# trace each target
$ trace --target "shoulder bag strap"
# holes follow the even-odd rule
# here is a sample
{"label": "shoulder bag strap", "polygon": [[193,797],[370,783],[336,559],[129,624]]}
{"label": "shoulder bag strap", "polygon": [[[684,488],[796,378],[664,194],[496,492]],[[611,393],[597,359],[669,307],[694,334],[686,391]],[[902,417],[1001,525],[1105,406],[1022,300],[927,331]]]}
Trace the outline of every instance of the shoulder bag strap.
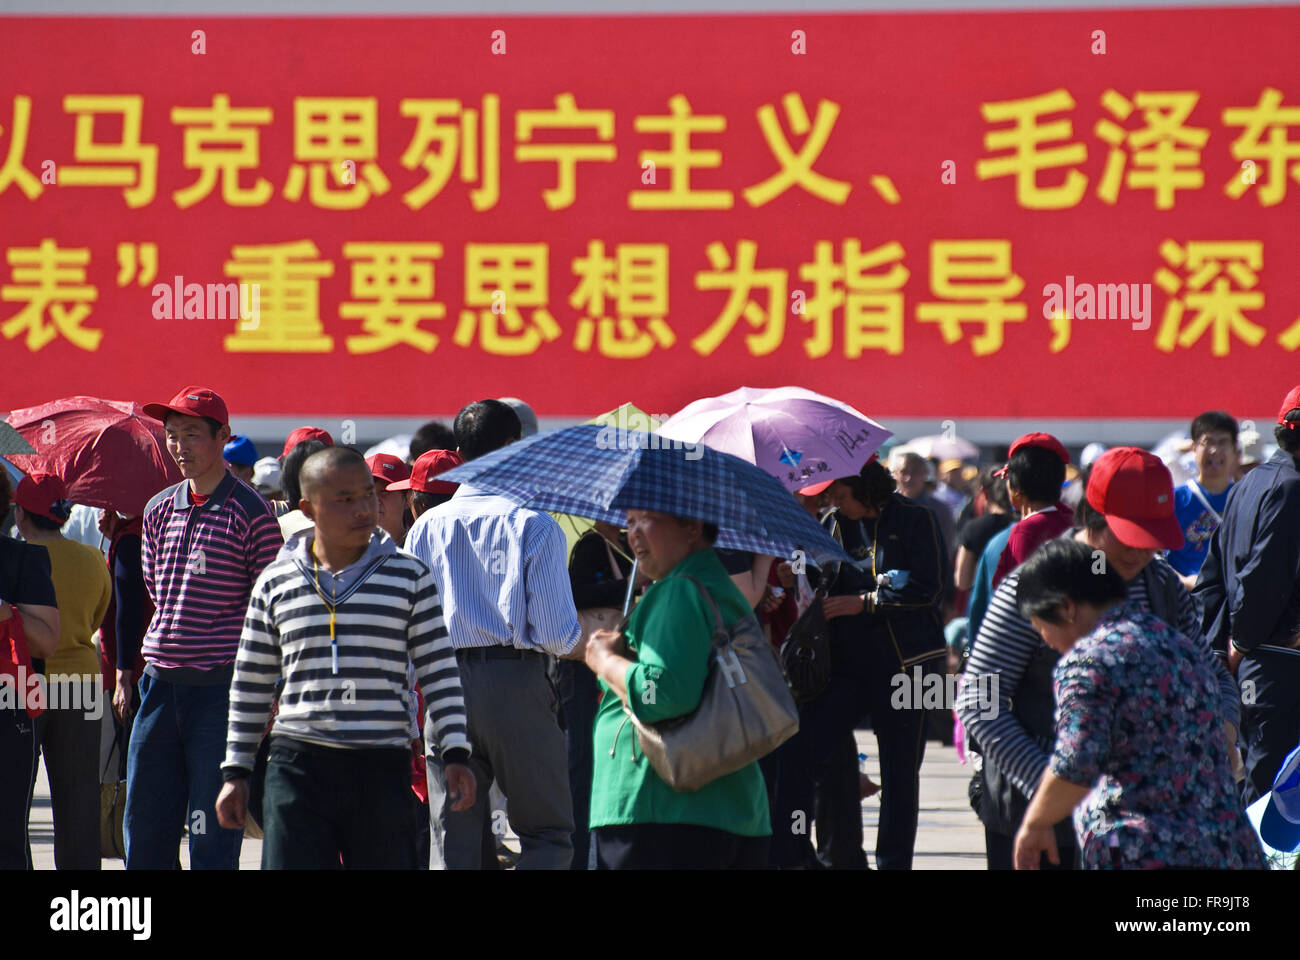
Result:
{"label": "shoulder bag strap", "polygon": [[1214,517],[1217,524],[1221,524],[1223,519],[1219,513],[1209,502],[1197,482],[1194,480],[1189,483],[1191,491],[1201,503]]}
{"label": "shoulder bag strap", "polygon": [[722,618],[719,608],[704,584],[694,577],[686,574],[681,574],[684,578],[690,580],[698,589],[712,613],[714,624],[714,647],[721,647],[730,637]]}

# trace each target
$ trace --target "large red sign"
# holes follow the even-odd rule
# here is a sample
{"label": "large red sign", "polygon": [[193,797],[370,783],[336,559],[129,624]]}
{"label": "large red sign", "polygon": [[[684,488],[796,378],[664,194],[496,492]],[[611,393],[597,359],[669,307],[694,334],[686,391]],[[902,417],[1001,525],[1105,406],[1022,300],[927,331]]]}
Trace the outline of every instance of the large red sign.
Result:
{"label": "large red sign", "polygon": [[522,395],[544,416],[588,415],[626,401],[663,411],[739,386],[796,383],[834,395],[880,417],[1183,417],[1191,409],[1268,410],[1295,380],[1300,339],[1300,9],[1035,13],[371,19],[0,19],[0,410],[83,392],[127,400],[167,397],[182,383],[211,384],[238,414],[423,415],[485,396]]}

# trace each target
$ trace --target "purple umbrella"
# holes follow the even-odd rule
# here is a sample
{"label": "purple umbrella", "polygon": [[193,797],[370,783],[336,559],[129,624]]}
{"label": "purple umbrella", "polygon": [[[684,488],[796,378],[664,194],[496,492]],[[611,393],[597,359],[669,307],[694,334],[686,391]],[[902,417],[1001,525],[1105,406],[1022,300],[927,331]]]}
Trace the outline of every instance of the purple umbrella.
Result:
{"label": "purple umbrella", "polygon": [[790,386],[770,389],[744,387],[718,397],[703,398],[688,405],[663,424],[658,435],[685,442],[702,442],[713,448],[743,458],[771,474],[792,492],[813,484],[856,474],[892,433],[847,404],[803,388]]}

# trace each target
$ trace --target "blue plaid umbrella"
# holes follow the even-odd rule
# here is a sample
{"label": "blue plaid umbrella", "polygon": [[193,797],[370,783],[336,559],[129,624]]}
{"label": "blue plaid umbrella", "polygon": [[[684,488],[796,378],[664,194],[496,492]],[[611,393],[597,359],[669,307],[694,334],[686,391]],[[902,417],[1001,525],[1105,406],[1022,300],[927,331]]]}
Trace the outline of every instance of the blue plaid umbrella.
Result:
{"label": "blue plaid umbrella", "polygon": [[574,514],[623,526],[627,509],[642,509],[712,522],[720,528],[717,546],[785,557],[800,549],[813,562],[850,560],[837,543],[813,520],[777,480],[753,464],[701,444],[672,441],[655,434],[624,430],[608,425],[585,424],[528,437],[438,476],[440,480],[472,484],[475,488],[506,497],[528,508]]}

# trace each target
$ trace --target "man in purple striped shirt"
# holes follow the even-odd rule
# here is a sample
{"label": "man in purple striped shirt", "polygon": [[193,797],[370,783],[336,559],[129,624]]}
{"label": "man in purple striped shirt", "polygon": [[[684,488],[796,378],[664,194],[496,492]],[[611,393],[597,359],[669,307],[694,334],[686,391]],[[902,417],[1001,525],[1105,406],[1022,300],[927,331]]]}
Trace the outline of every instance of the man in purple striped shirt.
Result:
{"label": "man in purple striped shirt", "polygon": [[226,404],[213,390],[192,385],[181,390],[170,402],[144,405],[144,413],[164,423],[168,450],[186,480],[160,492],[146,505],[143,522],[142,571],[156,610],[142,645],[146,668],[140,682],[141,701],[128,748],[128,799],[124,815],[127,869],[170,869],[175,865],[183,828],[188,825],[192,869],[237,869],[243,832],[220,827],[214,805],[222,784],[220,764],[224,756],[230,683],[251,589],[264,568],[274,560],[283,541],[271,507],[254,489],[228,472],[222,450],[230,435]]}

